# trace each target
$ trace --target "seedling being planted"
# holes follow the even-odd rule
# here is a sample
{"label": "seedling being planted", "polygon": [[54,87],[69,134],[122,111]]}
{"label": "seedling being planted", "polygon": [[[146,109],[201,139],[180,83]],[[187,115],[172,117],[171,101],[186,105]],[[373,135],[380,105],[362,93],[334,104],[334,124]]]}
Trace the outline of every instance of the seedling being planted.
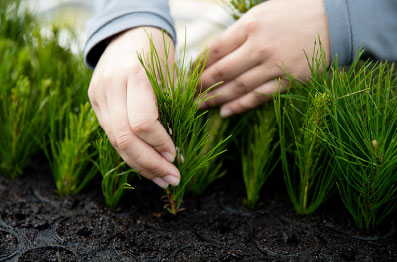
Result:
{"label": "seedling being planted", "polygon": [[[72,99],[66,99],[70,102],[61,107],[57,98],[51,100],[50,132],[47,139],[50,148],[44,147],[44,150],[49,161],[50,165],[55,181],[58,193],[62,196],[76,194],[91,180],[97,171],[95,167],[91,165],[92,159],[95,154],[90,149],[91,143],[98,128],[98,124],[95,115],[88,102],[76,108],[72,109],[70,105]],[[77,112],[72,111],[77,109]]]}
{"label": "seedling being planted", "polygon": [[181,177],[180,184],[175,187],[168,187],[166,190],[167,202],[166,207],[171,214],[176,214],[180,209],[185,190],[188,184],[198,173],[200,169],[204,168],[212,162],[215,157],[222,153],[219,148],[226,140],[214,141],[211,148],[207,147],[210,138],[209,133],[206,129],[207,122],[202,123],[202,119],[206,114],[206,112],[199,112],[199,106],[205,99],[204,97],[208,90],[200,93],[195,97],[200,82],[200,78],[206,61],[206,55],[200,56],[196,62],[190,65],[185,65],[185,51],[183,54],[180,67],[175,64],[169,66],[169,51],[170,45],[163,37],[163,45],[165,52],[165,60],[161,59],[158,53],[150,36],[150,40],[151,52],[145,56],[145,54],[139,55],[140,61],[152,86],[157,98],[159,114],[163,125],[169,133],[177,149],[177,155],[174,163],[180,171]]}
{"label": "seedling being planted", "polygon": [[118,153],[114,150],[110,142],[105,135],[102,134],[95,144],[98,152],[97,160],[96,160],[95,164],[98,170],[102,176],[102,191],[106,201],[106,205],[111,208],[115,208],[118,204],[124,192],[129,189],[134,189],[128,182],[129,174],[136,172],[132,169],[123,170],[126,165],[124,161],[123,163]]}
{"label": "seedling being planted", "polygon": [[322,82],[320,88],[326,92],[327,99],[331,102],[324,103],[324,111],[329,117],[329,121],[325,122],[325,130],[322,137],[329,145],[335,164],[333,168],[337,169],[338,179],[337,184],[342,200],[358,227],[367,229],[372,228],[381,222],[385,217],[396,209],[397,189],[397,77],[392,64],[382,63],[373,64],[366,62],[359,67],[358,58],[348,71],[340,71],[336,64],[332,69],[332,77],[330,82]]}
{"label": "seedling being planted", "polygon": [[320,84],[327,81],[328,75],[325,69],[325,54],[321,47],[321,42],[319,48],[315,48],[313,55],[313,59],[309,65],[312,76],[310,81],[305,84],[290,76],[290,86],[294,89],[289,91],[284,95],[279,94],[275,96],[274,104],[280,139],[281,160],[284,174],[284,179],[289,196],[296,211],[300,214],[309,214],[314,212],[329,196],[335,184],[335,172],[327,148],[328,145],[319,137],[323,130],[325,124],[328,120],[327,112],[325,108],[329,100],[328,94],[316,87]]}
{"label": "seedling being planted", "polygon": [[268,104],[249,113],[247,116],[250,120],[247,124],[251,125],[241,142],[243,142],[241,155],[242,163],[242,170],[246,192],[246,199],[244,200],[244,204],[251,208],[255,207],[259,201],[260,191],[263,185],[270,175],[277,164],[273,156],[278,144],[275,139],[277,132],[273,106]]}

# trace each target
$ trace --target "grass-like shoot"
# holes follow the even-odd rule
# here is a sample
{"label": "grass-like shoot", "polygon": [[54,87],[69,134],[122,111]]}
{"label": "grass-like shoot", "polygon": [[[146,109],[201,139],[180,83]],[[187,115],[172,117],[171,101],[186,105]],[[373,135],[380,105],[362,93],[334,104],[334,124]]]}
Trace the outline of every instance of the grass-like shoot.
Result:
{"label": "grass-like shoot", "polygon": [[250,9],[259,4],[262,2],[266,1],[264,0],[226,0],[226,4],[230,10],[230,12],[234,19],[237,20],[244,14],[250,10]]}
{"label": "grass-like shoot", "polygon": [[200,85],[200,79],[206,60],[206,55],[201,55],[196,62],[190,65],[186,65],[185,56],[185,51],[179,67],[177,64],[169,65],[169,51],[170,45],[163,37],[163,45],[165,52],[165,61],[161,58],[150,36],[150,54],[140,54],[139,59],[145,70],[148,78],[156,95],[161,122],[169,133],[177,149],[177,155],[174,163],[180,171],[181,177],[180,184],[175,187],[167,187],[166,192],[168,202],[166,206],[170,213],[175,214],[179,211],[186,187],[199,170],[206,167],[215,157],[223,152],[218,150],[225,140],[214,141],[211,148],[207,147],[210,137],[206,127],[207,123],[201,123],[201,119],[205,116],[206,112],[199,112],[199,106],[205,99],[204,97],[208,90],[200,93],[195,97]]}
{"label": "grass-like shoot", "polygon": [[338,178],[337,186],[344,204],[352,216],[358,227],[366,229],[372,228],[381,222],[385,217],[396,209],[397,189],[397,76],[394,70],[394,65],[379,62],[377,63],[365,62],[361,66],[357,59],[349,70],[340,71],[336,64],[332,69],[331,81],[319,83],[329,102],[323,100],[324,112],[330,118],[324,125],[325,129],[321,137],[329,146],[335,164],[333,168],[337,170]]}
{"label": "grass-like shoot", "polygon": [[[96,152],[90,149],[93,140],[98,128],[98,123],[94,113],[89,103],[87,102],[76,108],[72,108],[70,103],[60,107],[59,100],[55,98],[51,102],[50,131],[47,139],[50,148],[44,147],[45,152],[50,164],[57,188],[58,194],[62,196],[67,195],[72,195],[78,193],[93,177],[96,173],[96,168],[91,164],[92,159]],[[71,101],[70,97],[66,101]]]}
{"label": "grass-like shoot", "polygon": [[273,108],[271,104],[267,104],[247,114],[251,121],[248,121],[249,127],[242,141],[243,142],[241,154],[242,170],[246,192],[246,198],[243,200],[245,205],[251,208],[255,208],[260,198],[260,193],[261,189],[278,162],[274,158],[274,153],[278,146],[278,141],[275,140],[277,133],[276,122]]}
{"label": "grass-like shoot", "polygon": [[126,170],[122,169],[126,166],[125,162],[122,162],[119,154],[115,151],[110,142],[106,136],[101,134],[95,144],[98,152],[97,159],[95,163],[98,170],[102,176],[102,191],[106,201],[106,205],[111,208],[115,208],[118,204],[125,190],[134,189],[128,182],[129,178],[129,174],[136,172],[132,169],[128,169]]}
{"label": "grass-like shoot", "polygon": [[294,88],[283,95],[279,94],[275,96],[274,104],[280,139],[280,143],[281,159],[286,187],[290,198],[297,213],[302,214],[311,214],[331,195],[335,182],[335,171],[330,160],[330,156],[327,149],[327,144],[318,136],[323,132],[324,126],[327,121],[327,112],[325,107],[329,99],[327,94],[316,88],[319,84],[327,81],[327,74],[325,66],[325,55],[320,43],[319,48],[315,48],[313,55],[313,60],[309,62],[309,66],[312,76],[308,83],[303,83],[290,76],[290,87]]}
{"label": "grass-like shoot", "polygon": [[[199,120],[201,124],[197,125],[197,133],[203,124],[204,126],[204,133],[208,133],[209,137],[204,152],[216,146],[220,141],[225,140],[225,142],[218,146],[215,155],[225,150],[232,135],[227,135],[229,128],[230,119],[225,119],[220,116],[219,111],[212,109],[203,117]],[[202,194],[208,187],[212,183],[216,180],[222,177],[226,174],[226,170],[222,169],[223,165],[223,161],[216,156],[212,161],[210,161],[208,165],[198,170],[197,174],[193,177],[188,185],[187,189],[189,193],[196,196]]]}

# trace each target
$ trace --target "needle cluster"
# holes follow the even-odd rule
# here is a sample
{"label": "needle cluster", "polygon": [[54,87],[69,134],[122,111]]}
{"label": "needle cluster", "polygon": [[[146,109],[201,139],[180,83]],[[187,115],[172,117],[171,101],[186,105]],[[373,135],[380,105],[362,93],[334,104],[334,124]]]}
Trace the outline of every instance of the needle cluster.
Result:
{"label": "needle cluster", "polygon": [[[207,112],[200,112],[199,109],[201,103],[205,101],[205,96],[209,89],[196,95],[200,88],[200,79],[206,60],[206,55],[201,55],[196,62],[187,66],[185,59],[185,51],[182,57],[180,67],[176,63],[169,65],[169,54],[170,42],[169,44],[163,36],[163,47],[165,51],[165,59],[161,58],[150,36],[150,54],[140,54],[139,58],[142,65],[157,97],[158,108],[161,122],[169,133],[177,149],[177,155],[174,163],[181,173],[181,177],[180,184],[176,187],[168,187],[166,191],[168,202],[166,206],[171,213],[175,214],[179,211],[185,190],[190,181],[198,174],[199,170],[209,165],[214,158],[222,153],[219,148],[225,141],[224,139],[215,141],[209,143],[210,137],[209,133],[206,128],[208,123],[203,119]],[[211,144],[210,149],[207,145]]]}
{"label": "needle cluster", "polygon": [[126,164],[121,161],[119,154],[115,151],[110,142],[108,138],[102,133],[96,141],[95,145],[98,152],[98,155],[96,160],[95,165],[102,176],[102,191],[106,201],[106,205],[111,208],[115,208],[118,204],[122,196],[126,190],[134,189],[128,182],[129,178],[129,174],[136,172],[132,169],[125,168]]}
{"label": "needle cluster", "polygon": [[286,94],[276,94],[274,102],[280,140],[281,159],[284,175],[285,184],[290,198],[297,213],[302,214],[309,214],[314,212],[331,194],[335,184],[335,169],[333,168],[328,149],[328,145],[318,136],[323,132],[324,126],[328,120],[327,111],[325,107],[330,103],[328,95],[324,91],[317,88],[319,85],[328,80],[328,75],[325,65],[325,54],[320,43],[317,49],[315,45],[312,61],[308,61],[311,74],[311,78],[308,83],[304,83],[290,76],[290,88]]}
{"label": "needle cluster", "polygon": [[331,71],[331,80],[323,83],[318,87],[326,95],[329,102],[324,102],[324,110],[329,119],[324,125],[324,131],[318,136],[327,143],[334,162],[333,168],[337,170],[338,180],[337,184],[342,200],[358,227],[368,229],[373,227],[380,223],[385,217],[396,209],[397,189],[397,75],[394,69],[394,64],[365,62],[360,64],[357,59],[350,69],[340,71],[336,64]]}
{"label": "needle cluster", "polygon": [[246,116],[246,117],[250,118],[248,131],[242,141],[241,162],[242,160],[242,171],[246,192],[246,197],[244,201],[245,205],[253,209],[258,203],[260,196],[260,192],[264,184],[276,166],[277,162],[274,158],[274,153],[278,146],[278,142],[276,139],[277,132],[274,111],[272,105],[269,103],[255,110]]}
{"label": "needle cluster", "polygon": [[49,161],[56,185],[58,194],[62,196],[75,194],[82,190],[87,183],[93,178],[97,170],[90,164],[96,152],[90,148],[98,127],[98,123],[94,113],[88,101],[79,107],[75,108],[76,112],[72,111],[70,104],[66,104],[60,108],[58,99],[54,98],[51,105],[50,124],[50,128],[46,144],[49,144],[49,149],[44,146],[44,150]]}
{"label": "needle cluster", "polygon": [[219,110],[212,109],[208,113],[204,118],[200,118],[197,127],[199,130],[204,125],[203,133],[208,133],[209,137],[204,152],[216,146],[218,142],[224,140],[225,142],[218,146],[215,153],[217,156],[204,167],[198,170],[197,174],[193,177],[188,185],[188,190],[191,194],[196,196],[202,194],[206,190],[208,186],[216,180],[222,177],[226,174],[226,169],[223,169],[223,159],[218,158],[218,154],[226,149],[232,135],[227,134],[234,134],[233,130],[230,130],[229,126],[230,120],[222,118],[219,113]]}

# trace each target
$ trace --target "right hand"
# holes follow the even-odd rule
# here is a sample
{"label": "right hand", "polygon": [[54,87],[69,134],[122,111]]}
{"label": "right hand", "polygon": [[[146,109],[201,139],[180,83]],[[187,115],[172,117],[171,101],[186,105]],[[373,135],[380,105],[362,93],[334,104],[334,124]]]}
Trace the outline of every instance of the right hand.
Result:
{"label": "right hand", "polygon": [[[172,140],[165,129],[160,123],[155,94],[148,80],[144,69],[138,60],[137,52],[148,54],[150,47],[148,35],[150,35],[160,56],[164,58],[163,35],[161,29],[150,27],[140,27],[123,32],[112,39],[99,60],[92,77],[88,92],[89,98],[100,124],[105,131],[111,143],[126,163],[146,178],[151,180],[159,186],[165,188],[170,184],[174,186],[178,185],[180,178],[179,170],[172,164],[176,155],[176,150]],[[172,44],[169,57],[174,58],[174,49]],[[170,37],[166,36],[169,43],[173,43]]]}

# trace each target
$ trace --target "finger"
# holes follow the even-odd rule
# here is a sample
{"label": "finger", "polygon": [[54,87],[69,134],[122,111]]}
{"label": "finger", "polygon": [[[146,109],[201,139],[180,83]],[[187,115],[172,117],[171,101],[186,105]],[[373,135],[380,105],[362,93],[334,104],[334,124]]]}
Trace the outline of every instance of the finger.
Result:
{"label": "finger", "polygon": [[215,84],[222,81],[226,82],[235,78],[241,74],[258,65],[263,61],[263,58],[253,54],[251,45],[247,42],[232,52],[228,54],[210,66],[205,69],[203,73],[201,78],[202,84],[202,89],[205,90]]}
{"label": "finger", "polygon": [[246,94],[250,92],[259,86],[271,80],[280,75],[280,73],[276,66],[268,69],[265,69],[263,65],[259,65],[244,73],[233,80],[226,83],[218,88],[211,91],[205,96],[209,99],[201,105],[201,109],[205,108],[219,105],[233,100]]}
{"label": "finger", "polygon": [[[143,176],[153,181],[163,187],[169,184],[176,185],[179,183],[180,176],[179,171],[177,168],[166,160],[150,146],[133,133],[129,124],[127,113],[126,83],[121,81],[113,83],[113,88],[108,88],[106,92],[109,113],[110,123],[112,127],[112,131],[116,142],[114,145],[116,149],[127,164],[134,168]],[[162,178],[164,183],[159,183],[157,177]]]}
{"label": "finger", "polygon": [[166,159],[170,162],[174,161],[176,154],[176,150],[172,140],[169,134],[158,119],[158,110],[156,104],[156,100],[154,92],[146,77],[146,75],[142,69],[141,71],[134,74],[134,79],[130,78],[127,83],[127,100],[128,120],[134,134],[150,145]]}
{"label": "finger", "polygon": [[[267,101],[272,100],[273,93],[279,90],[279,81],[278,79],[272,80],[260,86],[251,92],[222,106],[220,111],[221,117],[228,117],[232,115],[241,113],[260,105]],[[281,80],[283,83],[287,80]]]}
{"label": "finger", "polygon": [[225,31],[221,35],[216,41],[209,46],[208,50],[209,52],[206,64],[206,67],[208,67],[226,55],[232,52],[242,45],[247,39],[247,35],[242,28],[241,23],[237,21]]}

